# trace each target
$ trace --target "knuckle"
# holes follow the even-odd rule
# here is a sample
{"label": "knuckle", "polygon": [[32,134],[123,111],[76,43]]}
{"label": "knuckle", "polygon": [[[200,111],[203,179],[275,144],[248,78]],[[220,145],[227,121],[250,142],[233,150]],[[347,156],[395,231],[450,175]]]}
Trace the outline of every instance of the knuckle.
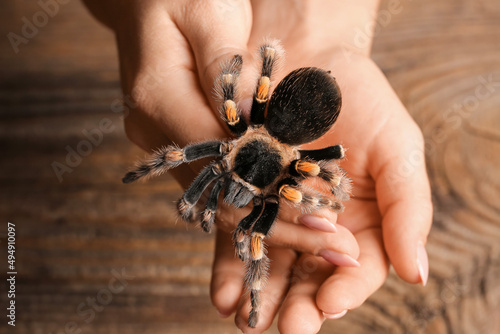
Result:
{"label": "knuckle", "polygon": [[331,284],[326,287],[322,287],[319,291],[316,298],[316,302],[318,307],[321,311],[326,313],[333,314],[341,312],[344,310],[349,309],[350,310],[359,306],[362,302],[356,300],[351,290],[346,293],[343,292],[347,290],[337,286]]}

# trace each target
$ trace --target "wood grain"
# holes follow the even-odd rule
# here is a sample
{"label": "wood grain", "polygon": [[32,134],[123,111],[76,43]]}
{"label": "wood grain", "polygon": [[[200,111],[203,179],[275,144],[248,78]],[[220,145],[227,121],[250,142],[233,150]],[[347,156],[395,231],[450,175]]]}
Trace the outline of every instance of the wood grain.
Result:
{"label": "wood grain", "polygon": [[[120,96],[117,57],[112,34],[97,24],[78,1],[69,1],[15,54],[6,37],[0,45],[0,143],[2,150],[0,181],[0,218],[17,224],[17,323],[15,333],[64,333],[66,325],[85,333],[238,333],[231,319],[220,320],[211,305],[208,293],[212,258],[213,237],[177,221],[172,204],[182,192],[170,176],[162,177],[151,183],[122,186],[120,178],[131,162],[143,154],[126,141],[119,115],[111,111],[111,103]],[[342,320],[326,322],[320,333],[381,333],[492,334],[500,332],[500,203],[500,154],[500,5],[497,1],[403,0],[392,14],[388,2],[383,2],[372,57],[381,67],[399,96],[423,131],[426,140],[427,164],[432,183],[435,207],[434,227],[429,239],[430,279],[427,288],[407,285],[392,272],[387,283],[360,308],[347,314]],[[104,134],[101,143],[59,182],[52,167],[54,161],[65,163],[68,146],[74,149],[86,138],[81,131],[95,129],[105,117],[110,120],[114,130]],[[24,17],[30,19],[41,9],[35,1],[15,1],[0,4],[1,34],[20,33]],[[89,308],[76,309],[89,298],[100,298],[108,303],[90,319]],[[130,276],[123,291],[111,293],[114,269]],[[7,296],[1,288],[0,303],[5,306]],[[0,334],[12,332],[1,321]],[[0,245],[6,244],[5,228],[0,234]],[[0,258],[6,259],[3,245]],[[275,325],[268,333],[278,333]]]}

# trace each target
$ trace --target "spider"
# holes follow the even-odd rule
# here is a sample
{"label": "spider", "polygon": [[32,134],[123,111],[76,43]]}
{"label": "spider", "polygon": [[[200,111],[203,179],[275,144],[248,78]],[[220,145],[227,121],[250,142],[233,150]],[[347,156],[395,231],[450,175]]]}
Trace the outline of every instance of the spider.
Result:
{"label": "spider", "polygon": [[[277,217],[281,202],[288,203],[304,212],[328,208],[340,213],[343,209],[341,201],[349,199],[350,182],[335,161],[344,158],[344,150],[341,144],[315,150],[303,150],[298,147],[324,135],[336,121],[341,107],[341,94],[335,79],[328,71],[313,67],[300,68],[289,73],[270,94],[272,72],[284,52],[276,42],[268,42],[258,48],[263,66],[254,95],[250,115],[250,124],[242,117],[236,97],[236,85],[243,63],[241,55],[236,55],[223,66],[215,85],[216,91],[220,97],[220,113],[228,128],[237,138],[230,140],[215,140],[189,145],[182,149],[176,146],[161,147],[122,179],[125,184],[143,177],[161,174],[182,164],[206,157],[220,157],[202,170],[177,203],[178,212],[185,221],[201,220],[202,229],[209,233],[215,220],[220,195],[224,190],[223,199],[238,208],[242,208],[253,202],[253,209],[238,225],[233,234],[233,239],[237,256],[246,263],[245,285],[250,294],[251,309],[248,322],[250,327],[256,327],[261,306],[260,294],[268,274],[268,259],[263,241],[270,231]],[[301,183],[307,178],[318,178],[326,183],[333,196],[327,196]],[[205,191],[213,183],[204,210],[199,214],[195,207]]]}

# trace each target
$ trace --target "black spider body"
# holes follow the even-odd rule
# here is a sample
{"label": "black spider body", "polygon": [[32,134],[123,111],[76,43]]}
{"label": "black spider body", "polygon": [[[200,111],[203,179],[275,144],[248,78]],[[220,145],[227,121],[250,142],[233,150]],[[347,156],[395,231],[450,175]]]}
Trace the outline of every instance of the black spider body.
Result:
{"label": "black spider body", "polygon": [[265,125],[270,135],[285,143],[292,145],[298,145],[310,142],[324,135],[332,126],[339,115],[341,104],[341,95],[334,78],[323,70],[315,68],[302,68],[292,72],[278,84],[269,102]]}
{"label": "black spider body", "polygon": [[[247,264],[246,285],[250,293],[252,308],[249,318],[249,326],[256,327],[261,303],[259,295],[266,279],[268,261],[263,240],[268,234],[278,214],[280,205],[283,201],[307,212],[326,207],[336,211],[344,209],[340,202],[349,198],[349,181],[334,161],[344,158],[343,146],[336,145],[317,150],[301,150],[299,145],[313,141],[328,132],[339,115],[341,104],[341,95],[335,80],[330,73],[319,68],[309,67],[296,70],[287,75],[270,95],[271,74],[280,50],[274,43],[261,46],[262,70],[254,96],[249,124],[242,118],[235,97],[237,79],[242,66],[242,58],[237,55],[222,69],[216,88],[222,100],[220,110],[228,127],[238,138],[227,141],[212,141],[190,145],[182,149],[172,146],[162,148],[124,177],[123,182],[128,183],[144,176],[160,174],[183,163],[210,156],[219,158],[203,169],[178,202],[178,210],[182,218],[187,221],[201,220],[203,229],[208,232],[214,223],[219,198],[222,193],[225,201],[239,208],[244,207],[253,201],[252,212],[240,222],[233,235],[237,255]],[[302,180],[312,177],[320,178],[330,187],[331,197],[302,186]],[[202,194],[213,183],[202,214],[197,213],[196,206]]]}
{"label": "black spider body", "polygon": [[271,184],[280,174],[283,167],[282,158],[278,149],[267,143],[258,139],[254,139],[241,147],[234,158],[233,167],[234,173],[240,178],[251,185],[261,189]]}

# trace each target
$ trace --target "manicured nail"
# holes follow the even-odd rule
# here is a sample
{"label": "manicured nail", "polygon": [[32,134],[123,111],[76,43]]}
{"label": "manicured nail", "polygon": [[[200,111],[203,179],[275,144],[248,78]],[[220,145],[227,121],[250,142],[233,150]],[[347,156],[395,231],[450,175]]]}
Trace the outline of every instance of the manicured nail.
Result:
{"label": "manicured nail", "polygon": [[339,313],[331,314],[330,314],[323,312],[324,317],[328,319],[338,319],[343,317],[348,311],[349,310],[345,310]]}
{"label": "manicured nail", "polygon": [[328,220],[326,218],[309,215],[304,215],[299,218],[299,221],[306,226],[313,229],[325,232],[335,233],[337,230],[336,226]]}
{"label": "manicured nail", "polygon": [[428,279],[429,272],[428,257],[424,244],[420,241],[418,242],[417,251],[417,264],[420,278],[422,286],[426,286]]}
{"label": "manicured nail", "polygon": [[360,263],[356,260],[348,255],[329,250],[322,250],[319,252],[319,256],[323,257],[325,260],[335,265],[349,267],[360,267]]}

